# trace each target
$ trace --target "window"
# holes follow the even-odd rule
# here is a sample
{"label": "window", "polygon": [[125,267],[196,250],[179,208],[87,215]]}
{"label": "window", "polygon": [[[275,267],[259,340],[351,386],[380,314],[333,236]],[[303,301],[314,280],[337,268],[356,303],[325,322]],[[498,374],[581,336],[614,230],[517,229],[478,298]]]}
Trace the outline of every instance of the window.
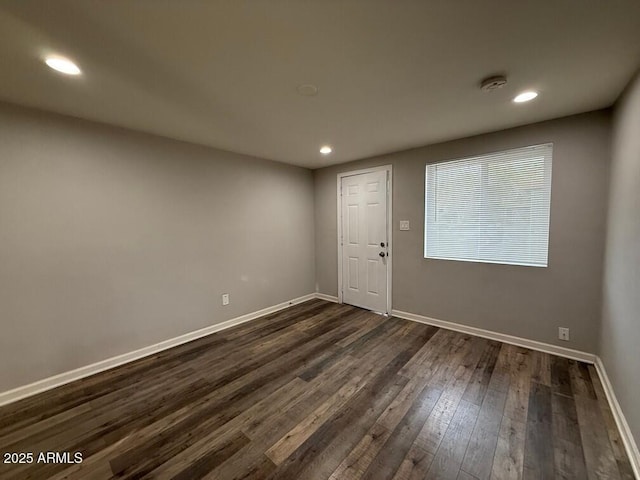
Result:
{"label": "window", "polygon": [[548,258],[549,219],[551,186],[552,144],[543,144],[440,163],[426,165],[425,205],[425,258],[456,260],[546,267]]}

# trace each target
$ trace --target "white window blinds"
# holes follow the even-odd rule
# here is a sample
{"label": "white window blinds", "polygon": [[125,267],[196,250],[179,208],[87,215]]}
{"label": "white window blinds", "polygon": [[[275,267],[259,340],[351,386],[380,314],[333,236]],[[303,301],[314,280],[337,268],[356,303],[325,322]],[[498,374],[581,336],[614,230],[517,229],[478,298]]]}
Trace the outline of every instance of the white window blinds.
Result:
{"label": "white window blinds", "polygon": [[552,144],[544,144],[440,163],[430,164],[426,166],[425,210],[425,257],[430,258],[547,267],[552,159]]}

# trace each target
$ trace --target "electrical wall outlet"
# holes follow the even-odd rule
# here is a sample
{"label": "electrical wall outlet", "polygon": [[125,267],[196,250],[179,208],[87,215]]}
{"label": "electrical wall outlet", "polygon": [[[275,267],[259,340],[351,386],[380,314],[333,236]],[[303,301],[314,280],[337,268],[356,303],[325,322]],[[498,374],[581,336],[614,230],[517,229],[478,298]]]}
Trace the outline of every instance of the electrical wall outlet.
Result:
{"label": "electrical wall outlet", "polygon": [[406,231],[410,230],[410,222],[407,220],[401,220],[399,229],[402,231]]}
{"label": "electrical wall outlet", "polygon": [[559,327],[558,332],[558,338],[561,340],[565,341],[569,341],[570,338],[569,333],[569,328],[563,327]]}
{"label": "electrical wall outlet", "polygon": [[228,294],[222,294],[222,305],[224,306],[229,305],[230,301],[230,295]]}

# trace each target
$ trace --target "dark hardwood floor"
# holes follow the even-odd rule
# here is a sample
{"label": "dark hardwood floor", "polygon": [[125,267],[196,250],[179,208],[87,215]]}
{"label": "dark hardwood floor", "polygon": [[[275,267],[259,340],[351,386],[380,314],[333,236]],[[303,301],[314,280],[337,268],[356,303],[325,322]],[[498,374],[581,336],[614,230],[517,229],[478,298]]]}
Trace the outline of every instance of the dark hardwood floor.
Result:
{"label": "dark hardwood floor", "polygon": [[408,321],[380,316],[354,307],[315,300],[0,408],[0,452],[82,452],[84,461],[78,464],[0,464],[1,479],[98,479],[123,478],[200,479],[444,479],[633,479],[633,474],[596,372],[590,365],[505,344]]}

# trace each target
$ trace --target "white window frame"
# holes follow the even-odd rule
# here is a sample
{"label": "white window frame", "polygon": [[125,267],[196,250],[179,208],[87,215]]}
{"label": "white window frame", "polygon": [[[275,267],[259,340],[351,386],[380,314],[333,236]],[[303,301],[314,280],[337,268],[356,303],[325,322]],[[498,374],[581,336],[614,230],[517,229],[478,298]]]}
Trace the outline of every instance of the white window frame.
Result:
{"label": "white window frame", "polygon": [[[529,146],[517,147],[454,159],[430,163],[425,166],[425,184],[424,207],[424,225],[423,248],[423,255],[426,260],[441,260],[458,261],[476,263],[485,263],[501,265],[510,265],[530,267],[547,268],[549,264],[549,249],[551,222],[551,206],[552,184],[553,150],[553,142],[548,142]],[[547,242],[547,259],[546,264],[542,264],[522,262],[515,262],[499,260],[492,260],[450,257],[432,256],[427,255],[428,215],[427,205],[428,193],[428,173],[429,167],[435,164],[470,161],[481,158],[488,157],[495,155],[502,155],[511,151],[528,149],[546,146],[551,147],[551,156],[547,165],[545,162],[545,168],[548,168],[549,182],[549,204]]]}

